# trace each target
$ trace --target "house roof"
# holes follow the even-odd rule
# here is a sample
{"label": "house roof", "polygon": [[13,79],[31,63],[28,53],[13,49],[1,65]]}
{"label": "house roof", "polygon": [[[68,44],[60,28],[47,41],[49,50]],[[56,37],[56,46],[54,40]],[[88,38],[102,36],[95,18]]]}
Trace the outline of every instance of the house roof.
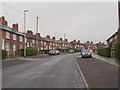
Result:
{"label": "house roof", "polygon": [[3,26],[5,25],[0,24],[0,29],[10,32],[23,36],[25,35],[23,33],[16,30],[8,26]]}
{"label": "house roof", "polygon": [[116,35],[119,33],[117,32],[116,32],[105,41],[108,41]]}

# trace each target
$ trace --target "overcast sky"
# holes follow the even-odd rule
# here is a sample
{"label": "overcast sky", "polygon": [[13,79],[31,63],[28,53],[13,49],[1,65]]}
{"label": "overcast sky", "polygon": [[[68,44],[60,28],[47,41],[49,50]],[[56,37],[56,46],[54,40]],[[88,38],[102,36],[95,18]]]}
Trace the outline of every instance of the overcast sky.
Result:
{"label": "overcast sky", "polygon": [[9,2],[6,2],[2,3],[2,15],[4,15],[8,21],[10,27],[13,23],[19,23],[20,27],[19,26],[19,31],[23,31],[23,12],[26,8],[27,9],[30,11],[26,14],[26,28],[29,29],[31,29],[35,34],[36,22],[36,16],[40,17],[39,18],[39,31],[41,34],[41,36],[46,37],[44,36],[49,35],[52,37],[56,35],[57,39],[65,37],[64,36],[64,32],[66,35],[66,39],[67,37],[70,41],[76,39],[76,40],[80,40],[82,42],[91,41],[95,42],[95,43],[100,41],[102,42],[106,42],[106,39],[110,37],[111,35],[117,31],[118,27],[118,23],[117,6],[117,2],[15,2],[7,3]]}

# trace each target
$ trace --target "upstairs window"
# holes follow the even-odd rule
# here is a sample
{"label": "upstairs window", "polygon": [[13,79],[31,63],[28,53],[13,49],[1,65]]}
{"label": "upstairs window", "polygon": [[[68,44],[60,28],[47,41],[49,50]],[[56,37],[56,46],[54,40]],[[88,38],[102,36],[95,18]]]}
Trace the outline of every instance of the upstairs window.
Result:
{"label": "upstairs window", "polygon": [[16,34],[13,34],[13,40],[16,40]]}
{"label": "upstairs window", "polygon": [[10,33],[8,32],[6,32],[6,38],[9,39],[10,39]]}
{"label": "upstairs window", "polygon": [[23,37],[21,35],[19,40],[21,41],[19,42],[23,42]]}

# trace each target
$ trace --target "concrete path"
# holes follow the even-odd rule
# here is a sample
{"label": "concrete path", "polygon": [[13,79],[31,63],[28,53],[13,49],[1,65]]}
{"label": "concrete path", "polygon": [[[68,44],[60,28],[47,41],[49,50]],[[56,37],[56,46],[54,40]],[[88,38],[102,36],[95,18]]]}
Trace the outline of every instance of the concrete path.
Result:
{"label": "concrete path", "polygon": [[80,72],[83,77],[85,85],[89,88],[110,88],[110,89],[113,88],[112,90],[118,90],[118,67],[114,66],[115,65],[108,64],[102,61],[98,60],[94,58],[84,58],[78,57],[77,59],[78,67]]}
{"label": "concrete path", "polygon": [[111,58],[105,57],[95,54],[93,54],[93,57],[100,60],[107,62],[107,63],[112,64],[118,66],[119,64],[118,65],[118,60],[114,59],[116,58]]}

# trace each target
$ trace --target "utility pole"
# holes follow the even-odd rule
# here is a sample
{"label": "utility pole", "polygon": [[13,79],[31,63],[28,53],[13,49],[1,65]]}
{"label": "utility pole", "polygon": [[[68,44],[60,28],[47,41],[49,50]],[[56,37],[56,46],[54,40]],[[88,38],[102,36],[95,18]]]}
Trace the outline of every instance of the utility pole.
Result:
{"label": "utility pole", "polygon": [[120,42],[120,0],[118,0],[118,42]]}
{"label": "utility pole", "polygon": [[38,17],[37,15],[36,27],[36,48],[38,49],[39,48],[38,45]]}
{"label": "utility pole", "polygon": [[118,25],[120,28],[120,1],[118,0]]}
{"label": "utility pole", "polygon": [[28,10],[24,10],[24,59],[26,56],[26,40],[27,42],[26,37],[26,12],[28,12]]}
{"label": "utility pole", "polygon": [[65,51],[65,38],[66,34],[64,32],[64,53]]}
{"label": "utility pole", "polygon": [[55,34],[55,50],[57,46],[56,43],[57,45],[56,40],[56,31]]}

